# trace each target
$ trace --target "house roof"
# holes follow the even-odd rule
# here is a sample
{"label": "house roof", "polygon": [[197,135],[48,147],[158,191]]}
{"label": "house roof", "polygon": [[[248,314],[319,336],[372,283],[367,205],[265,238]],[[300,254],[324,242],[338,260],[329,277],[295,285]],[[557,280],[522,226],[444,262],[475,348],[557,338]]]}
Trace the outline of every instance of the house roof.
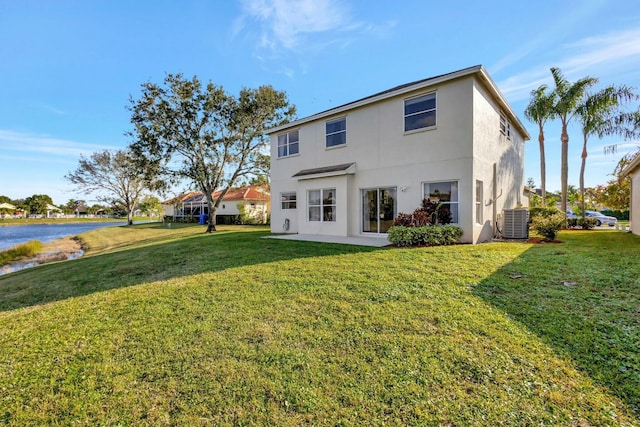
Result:
{"label": "house roof", "polygon": [[[270,193],[264,187],[253,185],[248,186],[235,189],[230,189],[222,199],[226,201],[231,200],[270,200]],[[217,190],[219,191],[214,192],[213,198],[216,199],[221,194],[222,190]]]}
{"label": "house roof", "polygon": [[301,170],[292,176],[300,178],[322,175],[346,174],[350,172],[353,173],[355,162],[348,163],[342,164],[323,167],[308,169]]}
{"label": "house roof", "polygon": [[321,119],[384,100],[413,91],[422,89],[472,75],[476,75],[484,83],[495,100],[500,107],[508,117],[513,126],[523,135],[524,140],[529,140],[530,136],[526,129],[506,100],[483,66],[479,65],[401,85],[392,88],[328,110],[282,125],[269,129],[266,133],[271,134],[302,125],[306,123]]}
{"label": "house roof", "polygon": [[631,162],[622,170],[622,176],[626,176],[629,175],[637,169],[640,168],[640,150],[635,156]]}
{"label": "house roof", "polygon": [[[250,185],[240,188],[230,189],[223,198],[224,201],[239,200],[270,200],[270,194],[268,190],[261,186],[254,185]],[[161,203],[167,205],[171,205],[184,202],[195,202],[206,201],[202,192],[189,192]],[[216,199],[221,194],[222,190],[214,191],[213,198]]]}

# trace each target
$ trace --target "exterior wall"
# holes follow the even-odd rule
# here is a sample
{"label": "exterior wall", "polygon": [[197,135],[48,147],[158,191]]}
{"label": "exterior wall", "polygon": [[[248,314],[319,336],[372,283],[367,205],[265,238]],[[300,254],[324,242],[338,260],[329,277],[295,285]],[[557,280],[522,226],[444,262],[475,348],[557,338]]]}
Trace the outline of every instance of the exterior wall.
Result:
{"label": "exterior wall", "polygon": [[[467,201],[470,207],[475,204],[475,179],[483,182],[483,217],[480,223],[474,217],[473,226],[473,242],[481,242],[491,240],[493,236],[494,219],[499,220],[504,209],[528,206],[528,198],[524,196],[524,137],[511,126],[510,137],[500,132],[500,108],[491,97],[482,83],[476,79],[474,83],[473,103],[474,107],[474,169],[473,173],[474,179],[472,199]],[[495,183],[493,173],[494,163],[496,167]],[[495,193],[496,201],[492,200]]]}
{"label": "exterior wall", "polygon": [[640,165],[630,174],[631,178],[631,195],[630,218],[630,227],[633,233],[640,236]]}
{"label": "exterior wall", "polygon": [[[465,77],[365,105],[331,117],[322,118],[271,135],[271,170],[273,206],[271,228],[274,233],[282,232],[308,234],[349,235],[372,235],[362,231],[362,190],[383,187],[395,187],[397,191],[397,212],[410,213],[419,206],[423,197],[423,182],[457,181],[459,194],[459,225],[464,231],[463,242],[476,243],[493,237],[491,225],[491,207],[485,207],[483,224],[475,226],[475,179],[483,180],[485,201],[490,197],[494,162],[499,162],[501,170],[499,186],[504,189],[499,208],[519,198],[507,193],[522,184],[523,162],[522,136],[514,137],[514,145],[499,140],[499,109],[486,98],[487,92],[474,76]],[[437,100],[436,128],[404,132],[404,100],[435,91]],[[335,222],[309,222],[307,216],[307,190],[335,188],[337,199],[337,216]],[[325,122],[346,116],[347,145],[325,148]],[[342,164],[355,162],[355,173],[297,179],[292,176],[301,170]],[[279,133],[299,129],[299,155],[278,159],[277,140]],[[281,193],[294,191],[297,196],[297,209],[283,210],[280,201]],[[519,160],[514,166],[508,163],[514,159]],[[284,223],[287,218],[289,227],[285,230]],[[491,124],[476,123],[484,120]]]}
{"label": "exterior wall", "polygon": [[[223,200],[220,204],[217,211],[218,216],[227,215],[236,216],[241,214],[239,206],[244,206],[245,213],[252,218],[261,222],[266,222],[266,219],[269,212],[268,207],[269,203],[267,201],[257,200]],[[254,207],[251,206],[253,203]]]}

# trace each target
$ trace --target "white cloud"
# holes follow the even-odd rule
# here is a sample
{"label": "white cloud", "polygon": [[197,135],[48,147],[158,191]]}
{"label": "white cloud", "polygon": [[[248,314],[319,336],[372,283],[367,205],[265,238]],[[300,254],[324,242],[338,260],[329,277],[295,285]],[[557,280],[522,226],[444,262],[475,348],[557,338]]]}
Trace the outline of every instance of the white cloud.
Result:
{"label": "white cloud", "polygon": [[[371,37],[382,39],[389,38],[397,24],[393,19],[381,24],[367,23],[354,18],[348,2],[335,0],[241,0],[242,15],[233,22],[231,32],[234,38],[242,36],[246,39],[253,39],[256,44],[254,56],[261,61],[280,59],[286,55],[299,55],[298,62],[303,73],[307,59],[310,52],[320,52],[329,49],[346,49],[360,38]],[[279,71],[288,76],[293,76],[298,69],[287,68]]]}
{"label": "white cloud", "polygon": [[[56,138],[45,135],[38,135],[27,133],[0,129],[0,146],[4,153],[14,152],[29,153],[52,156],[69,157],[73,157],[75,162],[81,154],[88,155],[97,150],[95,145],[91,144]],[[101,147],[101,149],[113,149],[116,147]]]}
{"label": "white cloud", "polygon": [[530,70],[510,77],[500,82],[499,86],[504,95],[512,102],[527,99],[531,91],[544,83],[552,85],[550,70],[552,66],[559,67],[568,79],[575,79],[589,75],[600,78],[605,83],[626,83],[617,81],[608,81],[631,69],[637,70],[640,66],[640,29],[636,28],[628,30],[623,30],[586,38],[560,46],[560,58],[553,64],[541,64]]}

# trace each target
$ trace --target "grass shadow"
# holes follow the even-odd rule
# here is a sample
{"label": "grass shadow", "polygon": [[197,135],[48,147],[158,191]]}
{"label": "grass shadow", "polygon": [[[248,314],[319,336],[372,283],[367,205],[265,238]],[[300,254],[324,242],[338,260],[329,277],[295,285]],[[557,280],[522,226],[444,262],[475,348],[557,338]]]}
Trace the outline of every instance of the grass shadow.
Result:
{"label": "grass shadow", "polygon": [[587,374],[599,385],[608,389],[626,403],[640,417],[640,354],[637,347],[640,342],[640,238],[634,235],[614,232],[584,231],[580,232],[563,232],[559,238],[565,243],[558,245],[536,245],[483,281],[474,290],[475,294],[523,324],[563,356],[573,361],[576,367]]}
{"label": "grass shadow", "polygon": [[[209,234],[202,233],[159,242],[152,237],[136,240],[136,247],[129,249],[125,242],[104,248],[102,253],[93,254],[89,252],[86,256],[75,260],[41,265],[0,277],[0,311],[8,311],[135,285],[219,271],[232,268],[301,258],[327,256],[384,250],[380,248],[310,242],[292,241],[258,238],[270,234],[265,231],[234,231],[231,227],[225,231]],[[161,229],[166,226],[151,224],[140,227]]]}

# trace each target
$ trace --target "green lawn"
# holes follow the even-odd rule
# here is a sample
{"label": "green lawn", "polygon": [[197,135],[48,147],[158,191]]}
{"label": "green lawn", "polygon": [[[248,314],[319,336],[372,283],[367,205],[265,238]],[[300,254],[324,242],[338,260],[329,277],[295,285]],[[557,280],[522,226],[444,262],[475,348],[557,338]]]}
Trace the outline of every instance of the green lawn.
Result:
{"label": "green lawn", "polygon": [[91,248],[83,259],[42,266],[0,277],[0,425],[356,425],[576,425],[640,425],[640,237],[611,230],[561,232],[562,244],[497,243],[416,249],[376,248],[263,239],[265,228],[228,227],[213,235],[205,235],[201,226],[148,224],[125,228],[105,228],[81,235]]}

